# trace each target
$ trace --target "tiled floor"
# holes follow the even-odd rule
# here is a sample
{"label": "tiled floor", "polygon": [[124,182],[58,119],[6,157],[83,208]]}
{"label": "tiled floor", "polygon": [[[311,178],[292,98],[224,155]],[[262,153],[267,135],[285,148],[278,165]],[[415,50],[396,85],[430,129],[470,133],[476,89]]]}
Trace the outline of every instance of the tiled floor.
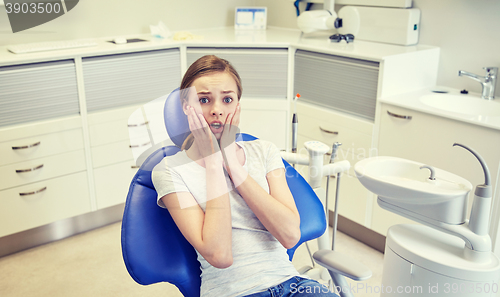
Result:
{"label": "tiled floor", "polygon": [[[182,296],[175,286],[166,283],[162,283],[148,286],[142,286],[135,283],[128,274],[122,259],[120,241],[120,222],[111,225],[59,241],[4,257],[0,259],[0,296],[4,297],[35,296],[65,297],[90,296],[164,296],[169,297]],[[363,263],[373,271],[373,276],[369,280],[353,284],[356,297],[379,296],[375,292],[381,281],[383,254],[339,232],[336,250],[347,254]],[[298,269],[306,265],[312,265],[305,244],[297,250],[293,262]],[[312,252],[317,250],[316,244],[312,241],[310,248]]]}

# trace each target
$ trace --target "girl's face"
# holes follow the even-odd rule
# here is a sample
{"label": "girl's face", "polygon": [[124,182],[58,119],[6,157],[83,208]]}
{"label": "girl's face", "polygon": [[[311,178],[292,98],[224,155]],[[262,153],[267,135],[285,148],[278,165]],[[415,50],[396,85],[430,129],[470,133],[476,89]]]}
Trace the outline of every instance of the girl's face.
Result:
{"label": "girl's face", "polygon": [[183,104],[184,114],[188,112],[188,106],[193,107],[197,114],[202,114],[217,139],[220,139],[227,118],[229,114],[234,114],[238,105],[237,86],[235,81],[229,73],[223,72],[217,72],[196,79],[192,84],[189,93],[188,101]]}

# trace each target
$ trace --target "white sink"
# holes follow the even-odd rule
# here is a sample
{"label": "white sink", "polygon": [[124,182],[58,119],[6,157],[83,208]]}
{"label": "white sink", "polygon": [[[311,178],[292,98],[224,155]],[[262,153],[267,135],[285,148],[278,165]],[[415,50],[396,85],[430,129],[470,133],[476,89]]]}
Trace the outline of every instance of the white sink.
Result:
{"label": "white sink", "polygon": [[486,100],[479,97],[470,95],[439,94],[431,94],[420,97],[420,101],[425,104],[432,107],[447,111],[470,115],[481,116],[496,116],[500,117],[500,102],[493,100]]}
{"label": "white sink", "polygon": [[380,206],[391,211],[411,218],[418,216],[426,220],[433,220],[453,224],[460,224],[464,222],[468,195],[472,188],[471,183],[462,177],[434,167],[435,180],[430,180],[430,169],[419,169],[425,164],[394,157],[372,157],[357,162],[354,168],[357,178],[367,189],[379,196],[378,202]]}

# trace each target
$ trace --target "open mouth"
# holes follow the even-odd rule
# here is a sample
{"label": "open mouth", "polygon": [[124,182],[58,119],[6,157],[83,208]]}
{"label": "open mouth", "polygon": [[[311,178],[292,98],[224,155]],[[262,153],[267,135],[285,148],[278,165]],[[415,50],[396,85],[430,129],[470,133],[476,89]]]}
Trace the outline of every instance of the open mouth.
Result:
{"label": "open mouth", "polygon": [[222,123],[218,122],[214,122],[216,123],[211,123],[210,126],[215,129],[220,129],[222,127]]}

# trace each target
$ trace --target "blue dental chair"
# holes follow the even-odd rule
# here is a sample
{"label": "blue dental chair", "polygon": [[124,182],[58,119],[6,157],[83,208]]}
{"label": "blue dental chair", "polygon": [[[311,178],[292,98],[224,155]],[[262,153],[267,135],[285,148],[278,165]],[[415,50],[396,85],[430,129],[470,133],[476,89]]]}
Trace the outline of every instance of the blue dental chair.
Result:
{"label": "blue dental chair", "polygon": [[[185,297],[199,297],[201,281],[200,275],[201,271],[195,250],[182,235],[175,224],[168,211],[157,206],[157,194],[151,180],[151,173],[153,169],[165,156],[172,155],[180,151],[180,147],[189,133],[187,118],[185,117],[177,89],[170,94],[166,100],[164,110],[164,117],[167,131],[172,141],[176,146],[169,146],[158,149],[147,158],[136,174],[131,183],[127,198],[122,222],[121,239],[123,259],[130,275],[138,284],[147,285],[160,282],[168,282],[174,284]],[[321,236],[326,231],[326,220],[323,205],[305,179],[287,162],[283,161],[286,168],[287,181],[300,215],[301,239],[294,248],[288,250],[288,254],[291,260],[297,247],[303,243]],[[246,134],[240,134],[237,140],[250,141],[257,138]]]}

